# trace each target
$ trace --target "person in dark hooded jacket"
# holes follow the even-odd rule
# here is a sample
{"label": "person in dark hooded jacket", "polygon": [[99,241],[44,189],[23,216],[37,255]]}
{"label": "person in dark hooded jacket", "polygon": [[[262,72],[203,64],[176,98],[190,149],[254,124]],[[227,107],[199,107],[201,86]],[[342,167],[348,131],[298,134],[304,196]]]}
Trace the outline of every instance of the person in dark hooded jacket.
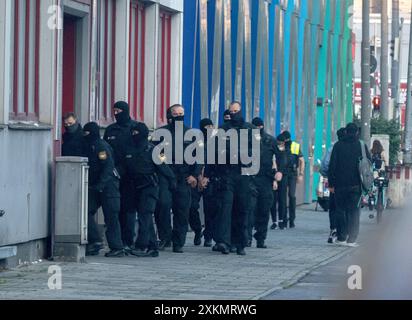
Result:
{"label": "person in dark hooded jacket", "polygon": [[368,148],[359,139],[359,129],[355,123],[349,123],[346,127],[346,133],[345,137],[334,145],[330,161],[328,175],[330,191],[335,194],[336,208],[335,216],[337,227],[337,240],[335,243],[339,245],[357,246],[356,241],[359,231],[360,207],[360,202],[362,193],[361,180],[359,169],[359,162],[362,156],[362,144],[365,149],[366,154],[369,159],[371,158]]}
{"label": "person in dark hooded jacket", "polygon": [[74,113],[69,113],[63,117],[65,131],[63,135],[62,154],[63,157],[69,157],[71,156],[78,157],[82,155],[83,130]]}
{"label": "person in dark hooded jacket", "polygon": [[133,144],[133,141],[131,131],[132,126],[139,123],[131,119],[129,105],[123,101],[119,101],[114,104],[114,113],[116,122],[107,127],[104,135],[104,139],[113,149],[116,168],[121,177],[120,184],[121,203],[120,220],[122,233],[122,237],[125,247],[127,253],[131,253],[132,248],[134,243],[135,233],[136,213],[133,208],[134,204],[133,193],[130,191],[134,188],[130,179],[129,179],[123,166],[123,160],[125,156],[127,148]]}
{"label": "person in dark hooded jacket", "polygon": [[134,206],[138,213],[138,217],[139,229],[135,247],[131,252],[134,255],[140,257],[157,257],[158,255],[156,236],[153,221],[153,217],[159,197],[159,175],[164,176],[167,180],[171,180],[171,184],[175,183],[175,176],[173,172],[167,164],[163,163],[159,165],[154,162],[152,156],[154,146],[148,141],[149,131],[148,127],[144,123],[132,124],[131,131],[133,141],[133,145],[127,148],[124,163],[124,167],[128,176],[131,180],[133,184],[134,201]]}
{"label": "person in dark hooded jacket", "polygon": [[88,242],[87,255],[97,255],[102,247],[102,240],[97,227],[94,217],[98,209],[102,206],[106,228],[106,237],[110,250],[105,256],[108,257],[124,257],[123,244],[121,238],[119,219],[120,204],[119,181],[115,168],[112,150],[108,144],[100,138],[99,127],[94,121],[84,125],[83,156],[88,158],[89,169],[88,228]]}

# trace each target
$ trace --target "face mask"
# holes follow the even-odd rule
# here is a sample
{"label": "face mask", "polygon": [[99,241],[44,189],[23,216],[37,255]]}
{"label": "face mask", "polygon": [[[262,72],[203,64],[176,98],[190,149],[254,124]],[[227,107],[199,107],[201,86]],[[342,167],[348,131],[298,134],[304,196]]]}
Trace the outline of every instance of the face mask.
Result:
{"label": "face mask", "polygon": [[184,121],[184,116],[175,116],[177,117],[173,117],[172,120],[174,122],[180,121]]}
{"label": "face mask", "polygon": [[127,123],[130,119],[129,114],[128,116],[127,112],[123,111],[124,112],[121,112],[115,115],[116,121],[117,123],[121,125]]}
{"label": "face mask", "polygon": [[285,146],[283,145],[278,145],[278,149],[281,151],[285,151]]}
{"label": "face mask", "polygon": [[75,133],[78,129],[79,128],[79,124],[77,123],[76,123],[71,126],[67,126],[65,127],[65,131],[70,134],[71,134]]}
{"label": "face mask", "polygon": [[232,114],[231,115],[231,122],[233,123],[237,123],[242,122],[243,119],[242,114],[240,111]]}

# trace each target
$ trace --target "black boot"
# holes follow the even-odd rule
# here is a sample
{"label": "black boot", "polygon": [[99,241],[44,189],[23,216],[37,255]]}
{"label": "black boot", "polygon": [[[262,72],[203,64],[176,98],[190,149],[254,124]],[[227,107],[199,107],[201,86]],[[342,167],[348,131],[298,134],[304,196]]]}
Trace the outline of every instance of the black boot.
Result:
{"label": "black boot", "polygon": [[105,257],[124,257],[125,255],[124,249],[123,248],[121,249],[114,249],[110,250],[111,251],[107,253],[106,252]]}
{"label": "black boot", "polygon": [[237,248],[237,255],[241,255],[242,256],[246,255],[245,249],[243,248]]}
{"label": "black boot", "polygon": [[194,240],[194,244],[195,246],[199,246],[201,245],[202,233],[203,232],[196,232],[195,235]]}
{"label": "black boot", "polygon": [[165,248],[167,248],[171,247],[171,242],[169,241],[164,240],[160,241],[158,248],[161,251],[165,250]]}
{"label": "black boot", "polygon": [[258,241],[257,244],[257,248],[262,249],[266,249],[267,247],[264,242],[265,241]]}
{"label": "black boot", "polygon": [[204,247],[212,247],[212,241],[213,240],[205,239],[204,243]]}
{"label": "black boot", "polygon": [[173,252],[176,253],[183,253],[183,247],[179,246],[173,246]]}
{"label": "black boot", "polygon": [[94,256],[99,255],[100,250],[103,249],[103,244],[101,243],[95,243],[86,246],[86,256]]}

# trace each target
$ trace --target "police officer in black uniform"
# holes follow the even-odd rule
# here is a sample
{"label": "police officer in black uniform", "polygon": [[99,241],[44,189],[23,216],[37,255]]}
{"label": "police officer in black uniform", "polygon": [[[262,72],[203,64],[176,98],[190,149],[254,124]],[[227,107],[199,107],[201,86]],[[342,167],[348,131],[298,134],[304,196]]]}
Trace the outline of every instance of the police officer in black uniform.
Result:
{"label": "police officer in black uniform", "polygon": [[73,113],[69,113],[63,117],[64,123],[65,131],[63,135],[62,154],[63,157],[67,157],[71,156],[78,157],[82,155],[83,131],[80,123],[78,123],[76,115]]}
{"label": "police officer in black uniform", "polygon": [[153,216],[159,196],[159,175],[163,175],[166,179],[175,180],[174,172],[164,163],[164,160],[160,159],[162,163],[158,165],[154,162],[152,157],[154,146],[148,141],[149,131],[148,127],[143,123],[132,124],[131,131],[134,144],[127,149],[124,161],[124,167],[128,176],[133,181],[135,207],[138,213],[138,218],[139,230],[134,249],[130,253],[139,257],[158,257],[156,236],[153,221]]}
{"label": "police officer in black uniform", "polygon": [[[173,252],[178,253],[183,253],[183,247],[185,244],[188,227],[189,214],[191,203],[191,189],[197,187],[197,178],[201,172],[201,168],[198,164],[190,165],[183,160],[183,164],[178,164],[176,160],[176,151],[183,146],[175,146],[176,136],[175,128],[182,126],[182,131],[183,135],[189,128],[183,124],[184,118],[184,108],[180,105],[174,105],[167,111],[170,118],[169,124],[159,129],[166,129],[171,133],[173,146],[172,150],[173,152],[172,160],[167,162],[175,174],[177,182],[175,186],[170,186],[169,181],[161,180],[160,195],[157,211],[157,223],[160,224],[159,229],[159,236],[160,240],[159,249],[162,250],[173,242]],[[173,213],[173,229],[171,226],[171,219],[170,212],[171,208]],[[185,142],[182,149],[183,153],[190,142]]]}
{"label": "police officer in black uniform", "polygon": [[98,209],[102,206],[106,227],[106,237],[110,250],[105,256],[108,257],[123,257],[125,254],[121,237],[119,219],[120,204],[119,183],[119,177],[115,169],[113,156],[111,148],[105,141],[100,138],[99,127],[94,121],[85,125],[84,130],[83,156],[87,157],[89,162],[89,198],[88,206],[89,210],[88,217],[88,238],[87,255],[97,255],[102,248],[102,239],[98,231],[94,217]]}
{"label": "police officer in black uniform", "polygon": [[267,235],[270,211],[273,203],[273,188],[282,178],[282,173],[277,173],[276,166],[277,144],[275,138],[264,131],[264,121],[260,118],[255,118],[251,123],[259,129],[260,129],[261,154],[260,159],[260,170],[255,180],[258,192],[257,204],[254,213],[254,223],[250,220],[249,227],[249,235],[251,236],[253,225],[256,230],[254,237],[257,242],[257,248],[267,248],[265,242]]}
{"label": "police officer in black uniform", "polygon": [[122,165],[122,161],[124,158],[126,153],[125,149],[133,144],[131,132],[131,127],[139,122],[131,120],[129,106],[126,102],[120,101],[114,104],[114,111],[116,122],[107,127],[105,132],[104,139],[113,148],[116,168],[121,177],[120,184],[121,203],[120,222],[122,233],[122,237],[125,247],[126,252],[130,254],[134,241],[135,233],[136,213],[134,207],[134,199],[133,184],[127,175],[125,170]]}
{"label": "police officer in black uniform", "polygon": [[[245,153],[252,154],[252,140],[253,138],[252,129],[256,129],[252,124],[245,122],[242,115],[240,102],[232,102],[229,108],[231,117],[230,122],[224,123],[221,128],[226,132],[232,129],[236,130],[240,138],[240,130],[248,130],[248,144],[246,147],[239,144],[236,156],[230,154],[230,141],[226,139],[226,165],[220,165],[219,168],[221,180],[218,192],[220,193],[220,208],[216,217],[216,239],[217,245],[213,249],[225,254],[229,254],[232,248],[239,255],[246,255],[245,248],[248,242],[248,218],[250,213],[253,208],[253,201],[252,197],[257,195],[257,192],[252,175],[242,174],[242,168],[247,168],[247,165],[240,163],[241,153]],[[239,160],[237,164],[231,164],[228,155],[230,159],[234,156]]]}
{"label": "police officer in black uniform", "polygon": [[[282,191],[279,195],[279,204],[281,208],[278,210],[282,211],[283,223],[279,227],[287,228],[287,222],[289,222],[289,228],[295,228],[296,208],[296,186],[298,181],[303,182],[304,162],[303,155],[299,144],[291,140],[291,135],[288,131],[284,131],[282,134],[286,151],[288,155],[287,170],[286,174],[282,180]],[[286,192],[289,200],[289,217],[287,217],[286,202]]]}

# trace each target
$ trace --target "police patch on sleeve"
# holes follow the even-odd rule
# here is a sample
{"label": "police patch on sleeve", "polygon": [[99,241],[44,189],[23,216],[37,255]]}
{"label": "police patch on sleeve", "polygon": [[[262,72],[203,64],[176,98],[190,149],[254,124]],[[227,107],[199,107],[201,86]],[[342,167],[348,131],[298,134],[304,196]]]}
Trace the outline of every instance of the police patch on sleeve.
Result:
{"label": "police patch on sleeve", "polygon": [[101,151],[103,152],[99,152],[98,155],[99,159],[102,160],[106,160],[107,158],[107,152],[105,151]]}

